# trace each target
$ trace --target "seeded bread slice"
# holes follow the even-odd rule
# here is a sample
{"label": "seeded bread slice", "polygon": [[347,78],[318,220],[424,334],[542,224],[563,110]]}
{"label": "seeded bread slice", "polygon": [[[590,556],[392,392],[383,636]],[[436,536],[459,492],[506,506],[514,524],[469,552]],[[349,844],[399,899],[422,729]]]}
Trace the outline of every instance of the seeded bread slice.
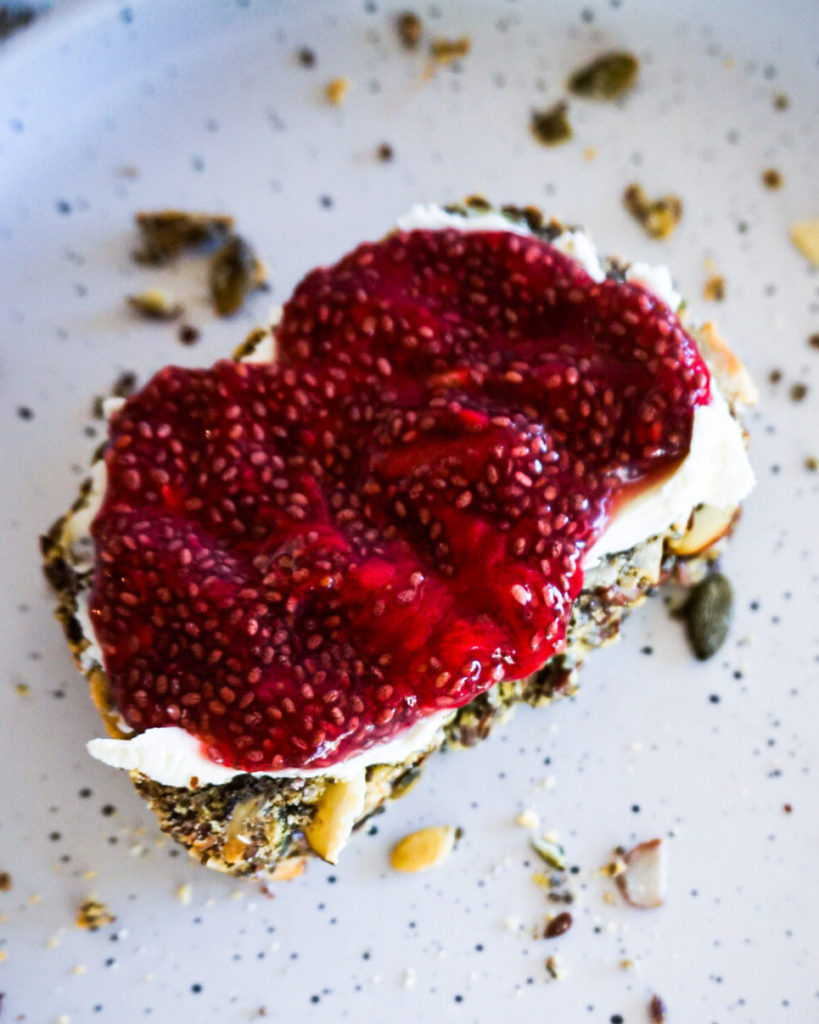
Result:
{"label": "seeded bread slice", "polygon": [[[315,854],[333,863],[353,830],[415,785],[430,754],[444,746],[469,747],[481,740],[521,702],[537,707],[576,690],[577,672],[588,652],[617,638],[623,618],[659,585],[674,577],[685,583],[700,575],[718,552],[720,539],[732,531],[739,509],[717,510],[700,506],[683,527],[644,542],[629,551],[607,557],[586,573],[583,589],[574,606],[564,650],[528,679],[499,683],[453,714],[427,747],[398,764],[375,764],[345,782],[326,776],[290,779],[243,773],[224,784],[183,787],[166,786],[137,772],[130,773],[135,787],[156,813],[161,828],[207,866],[237,875],[289,878],[301,872],[307,855]],[[87,533],[97,480],[86,480],[69,512],[55,523],[41,541],[45,572],[58,598],[57,613],[76,664],[88,680],[92,696],[110,736],[121,740],[130,735],[117,710],[96,650],[85,609],[93,578],[93,555]],[[746,371],[709,324],[694,332],[702,352],[735,415],[754,398],[753,387]],[[566,229],[555,221],[545,223],[537,210],[507,207],[503,211],[511,221],[525,222],[529,229],[549,241]],[[235,354],[236,359],[252,358],[270,338],[269,331],[255,330]],[[450,210],[467,215],[489,209],[482,199],[474,198]],[[617,264],[610,260],[609,273],[618,274]]]}

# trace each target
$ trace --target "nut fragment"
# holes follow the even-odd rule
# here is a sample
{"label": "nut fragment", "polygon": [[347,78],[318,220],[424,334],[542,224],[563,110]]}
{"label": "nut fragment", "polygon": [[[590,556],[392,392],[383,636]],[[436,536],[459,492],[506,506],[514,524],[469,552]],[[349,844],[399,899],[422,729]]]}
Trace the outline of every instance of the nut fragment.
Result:
{"label": "nut fragment", "polygon": [[708,576],[694,587],[685,607],[685,612],[689,637],[696,656],[703,661],[714,655],[726,638],[731,620],[733,596],[731,585],[726,577],[717,573]]}
{"label": "nut fragment", "polygon": [[148,319],[163,321],[169,321],[177,318],[183,313],[183,307],[180,303],[172,301],[160,289],[151,289],[139,294],[128,296],[128,303],[135,312]]}
{"label": "nut fragment", "polygon": [[670,236],[682,216],[682,201],[675,195],[669,194],[654,200],[650,200],[641,186],[635,183],[628,186],[624,193],[623,200],[627,210],[634,216],[650,236],[657,239],[664,239]]}
{"label": "nut fragment", "polygon": [[819,218],[815,218],[792,223],[790,229],[790,237],[793,244],[809,261],[814,267],[819,266]]}
{"label": "nut fragment", "polygon": [[566,862],[564,849],[560,844],[551,841],[545,838],[536,838],[532,840],[531,844],[536,853],[550,866],[557,870],[565,870],[567,865]]}
{"label": "nut fragment", "polygon": [[657,908],[663,904],[665,896],[666,880],[666,867],[665,848],[661,839],[656,838],[639,844],[624,854],[626,870],[616,877],[616,883],[624,897],[632,906],[643,909]]}
{"label": "nut fragment", "polygon": [[101,927],[114,922],[116,918],[109,910],[106,904],[93,897],[89,897],[80,905],[75,922],[77,927],[94,931]]}
{"label": "nut fragment", "polygon": [[573,135],[572,127],[567,115],[567,105],[564,101],[560,101],[552,107],[544,110],[534,110],[531,116],[530,127],[534,136],[541,144],[551,146],[558,145],[571,139]]}
{"label": "nut fragment", "polygon": [[165,263],[179,255],[184,250],[211,248],[225,243],[232,232],[234,222],[232,217],[218,214],[189,213],[175,210],[166,210],[155,212],[140,212],[134,217],[142,236],[143,248],[134,253],[134,257],[138,262],[156,265]]}
{"label": "nut fragment", "polygon": [[422,23],[420,17],[412,11],[405,11],[399,15],[396,21],[396,27],[399,38],[403,46],[408,49],[412,50],[417,48],[421,38],[422,32]]}
{"label": "nut fragment", "polygon": [[652,1024],[665,1024],[667,1017],[667,1010],[664,1002],[660,996],[656,994],[653,995],[649,1005],[649,1019]]}
{"label": "nut fragment", "polygon": [[347,842],[354,826],[363,809],[366,791],[365,775],[363,771],[348,780],[333,781],[328,784],[323,794],[312,819],[304,828],[304,835],[313,851],[324,860],[332,864],[336,863],[341,850]]}
{"label": "nut fragment", "polygon": [[464,36],[456,39],[437,38],[430,45],[430,53],[434,61],[440,64],[448,65],[465,56],[471,51],[471,41],[469,37]]}
{"label": "nut fragment", "polygon": [[703,291],[703,295],[706,300],[711,301],[720,301],[724,300],[726,291],[726,284],[724,276],[717,274],[713,274],[707,279]]}
{"label": "nut fragment", "polygon": [[390,862],[393,869],[403,872],[414,872],[430,868],[444,861],[453,850],[456,837],[456,829],[451,826],[433,826],[407,835],[396,844],[391,853]]}
{"label": "nut fragment", "polygon": [[613,52],[600,56],[587,65],[572,74],[567,83],[568,90],[579,97],[600,100],[612,100],[629,90],[636,81],[639,69],[639,61],[632,55],[626,52]]}

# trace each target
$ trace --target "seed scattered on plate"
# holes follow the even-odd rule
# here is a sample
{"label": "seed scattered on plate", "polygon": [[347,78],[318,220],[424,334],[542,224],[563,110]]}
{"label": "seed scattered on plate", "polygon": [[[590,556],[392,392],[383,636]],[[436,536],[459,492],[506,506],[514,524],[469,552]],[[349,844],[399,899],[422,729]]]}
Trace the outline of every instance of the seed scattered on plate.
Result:
{"label": "seed scattered on plate", "polygon": [[649,1004],[649,1019],[652,1024],[665,1024],[667,1017],[667,1011],[665,1003],[659,995],[654,994]]}
{"label": "seed scattered on plate", "polygon": [[330,104],[336,106],[340,106],[346,99],[350,89],[351,85],[350,79],[346,77],[337,77],[328,82],[324,89],[325,97]]}
{"label": "seed scattered on plate", "polygon": [[643,227],[650,236],[657,239],[664,239],[669,237],[681,219],[683,210],[682,201],[675,194],[668,194],[653,200],[648,198],[644,190],[639,184],[633,183],[624,192],[623,201],[626,208]]}
{"label": "seed scattered on plate", "polygon": [[802,255],[806,257],[813,266],[819,266],[819,217],[796,222],[790,226],[790,237],[792,242]]}
{"label": "seed scattered on plate", "polygon": [[394,157],[394,151],[392,146],[385,142],[379,145],[376,152],[379,160],[383,162],[390,162]]}
{"label": "seed scattered on plate", "polygon": [[452,853],[457,835],[457,830],[452,826],[433,826],[412,833],[404,837],[393,847],[390,858],[392,869],[402,872],[415,872],[433,867],[443,862]]}
{"label": "seed scattered on plate", "polygon": [[238,311],[249,294],[261,286],[265,280],[264,269],[257,258],[253,249],[247,241],[239,236],[234,236],[213,258],[210,270],[210,292],[216,312],[221,316],[228,316]]}
{"label": "seed scattered on plate", "polygon": [[770,190],[778,190],[782,185],[784,180],[782,174],[774,168],[767,168],[762,174],[762,182],[765,187]]}
{"label": "seed scattered on plate", "polygon": [[571,927],[573,923],[572,915],[568,912],[564,911],[549,920],[544,931],[544,937],[549,938],[554,938],[566,933]]}
{"label": "seed scattered on plate", "polygon": [[778,93],[774,96],[773,105],[775,110],[782,111],[788,109],[790,101],[788,96],[782,93]]}
{"label": "seed scattered on plate", "polygon": [[721,573],[713,573],[702,580],[693,588],[684,608],[690,642],[697,657],[701,660],[705,660],[713,656],[722,645],[727,636],[732,615],[733,593],[729,580]]}
{"label": "seed scattered on plate", "polygon": [[449,65],[469,54],[471,47],[471,40],[467,35],[456,39],[438,38],[433,40],[430,45],[430,55],[435,62],[442,65]]}
{"label": "seed scattered on plate", "polygon": [[807,456],[804,460],[804,468],[810,472],[816,472],[819,468],[819,460],[814,456]]}
{"label": "seed scattered on plate", "polygon": [[535,138],[543,145],[554,146],[570,140],[573,136],[572,127],[567,115],[567,103],[561,100],[550,108],[532,111],[530,127]]}
{"label": "seed scattered on plate", "polygon": [[105,903],[93,897],[89,897],[81,905],[78,910],[75,922],[77,927],[83,928],[94,932],[101,927],[113,923],[116,919]]}
{"label": "seed scattered on plate", "polygon": [[227,242],[233,230],[234,222],[232,217],[219,214],[191,213],[175,210],[165,210],[156,212],[138,212],[135,219],[142,238],[143,247],[133,253],[137,262],[154,265],[166,263],[180,255],[184,251],[206,250],[218,247]]}
{"label": "seed scattered on plate", "polygon": [[128,296],[128,305],[143,318],[160,321],[168,321],[176,319],[183,313],[183,307],[180,303],[169,298],[165,293],[158,289],[150,289],[142,293]]}
{"label": "seed scattered on plate", "polygon": [[406,11],[398,15],[396,22],[396,28],[400,42],[406,49],[413,50],[417,48],[421,39],[423,29],[422,22],[419,16],[413,12]]}
{"label": "seed scattered on plate", "polygon": [[0,874],[0,891],[5,892],[10,891],[12,886],[12,879],[10,873],[3,870]]}
{"label": "seed scattered on plate", "polygon": [[725,278],[719,274],[714,274],[707,279],[703,291],[704,298],[709,301],[724,301],[726,289]]}
{"label": "seed scattered on plate", "polygon": [[625,52],[611,52],[597,57],[590,63],[574,72],[567,81],[567,89],[580,98],[607,101],[612,100],[626,93],[636,82],[639,70],[639,61],[632,54]]}
{"label": "seed scattered on plate", "polygon": [[795,402],[801,402],[806,396],[808,392],[808,388],[807,385],[801,382],[796,382],[791,387],[789,393],[791,400]]}
{"label": "seed scattered on plate", "polygon": [[665,900],[666,880],[666,866],[665,847],[661,839],[657,838],[639,844],[624,854],[625,870],[616,877],[616,884],[629,904],[640,909],[652,909],[661,906]]}
{"label": "seed scattered on plate", "polygon": [[308,47],[301,47],[298,51],[296,56],[300,65],[306,68],[311,68],[315,66],[316,62],[316,56],[314,51]]}

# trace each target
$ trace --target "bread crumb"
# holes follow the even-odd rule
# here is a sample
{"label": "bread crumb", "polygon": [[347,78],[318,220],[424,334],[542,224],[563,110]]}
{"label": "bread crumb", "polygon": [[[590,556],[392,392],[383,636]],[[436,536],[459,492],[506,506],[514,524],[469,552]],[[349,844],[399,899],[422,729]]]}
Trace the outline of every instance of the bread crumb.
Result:
{"label": "bread crumb", "polygon": [[469,54],[471,47],[471,40],[467,35],[456,39],[437,38],[430,43],[430,53],[434,61],[439,64],[448,65]]}

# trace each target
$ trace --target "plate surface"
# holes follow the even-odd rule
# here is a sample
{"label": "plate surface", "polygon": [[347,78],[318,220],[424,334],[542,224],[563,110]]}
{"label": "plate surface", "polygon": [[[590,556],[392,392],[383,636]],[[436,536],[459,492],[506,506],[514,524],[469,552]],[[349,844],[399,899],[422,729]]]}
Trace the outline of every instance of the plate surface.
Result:
{"label": "plate surface", "polygon": [[[803,462],[818,453],[816,352],[807,338],[819,330],[819,276],[787,241],[790,222],[819,214],[819,7],[815,3],[497,2],[441,2],[419,6],[429,36],[471,37],[472,52],[455,67],[430,69],[425,52],[405,53],[394,35],[392,6],[385,3],[105,2],[63,4],[0,46],[0,412],[3,430],[0,751],[4,781],[0,869],[11,874],[11,889],[0,893],[0,988],[8,1021],[207,1020],[495,1021],[508,1015],[561,1022],[645,1022],[650,996],[660,993],[674,1022],[819,1021],[816,773],[818,769],[817,477]],[[207,364],[231,349],[316,264],[332,261],[361,239],[380,236],[413,201],[452,200],[474,191],[498,201],[531,202],[591,229],[601,250],[669,265],[696,315],[715,318],[760,383],[761,401],[749,418],[758,486],[724,562],[737,596],[730,640],[710,663],[695,663],[678,626],[655,601],[628,621],[623,642],[590,660],[579,697],[542,712],[522,711],[478,750],[440,756],[417,788],[349,847],[337,869],[316,862],[302,879],[273,891],[211,874],[164,842],[126,777],[91,761],[83,746],[101,727],[61,639],[38,567],[37,534],[70,503],[101,431],[89,407],[123,370],[145,377],[164,363]],[[230,211],[266,261],[274,289],[233,320],[217,322],[208,312],[201,263],[153,273],[131,262],[133,212],[166,206]],[[554,149],[540,148],[527,131],[530,112],[560,99],[566,74],[596,53],[630,49],[644,65],[636,91],[616,105],[570,102],[574,141]],[[669,899],[655,912],[629,909],[596,872],[617,844],[664,836],[670,855]],[[552,907],[531,879],[538,862],[515,815],[528,806],[562,839],[572,868],[574,926],[557,941],[536,937]],[[430,874],[396,877],[386,863],[391,843],[411,829],[433,823],[459,824],[465,835],[450,861]],[[135,321],[125,310],[124,296],[158,283],[181,294],[203,336],[195,347],[180,346],[174,328]],[[683,197],[684,221],[666,243],[651,242],[621,207],[622,190],[632,181]],[[109,905],[117,922],[91,934],[73,926],[77,906],[92,891]],[[353,83],[345,104],[331,108],[321,91],[337,75]],[[706,303],[702,285],[713,271],[726,277],[726,300]],[[550,980],[544,961],[556,952],[569,972],[563,981]],[[780,170],[785,183],[772,192],[760,180],[766,167]],[[294,56],[304,46],[316,54],[310,69]],[[809,387],[801,403],[790,397],[795,382]],[[377,159],[380,143],[392,146],[393,160]]]}

